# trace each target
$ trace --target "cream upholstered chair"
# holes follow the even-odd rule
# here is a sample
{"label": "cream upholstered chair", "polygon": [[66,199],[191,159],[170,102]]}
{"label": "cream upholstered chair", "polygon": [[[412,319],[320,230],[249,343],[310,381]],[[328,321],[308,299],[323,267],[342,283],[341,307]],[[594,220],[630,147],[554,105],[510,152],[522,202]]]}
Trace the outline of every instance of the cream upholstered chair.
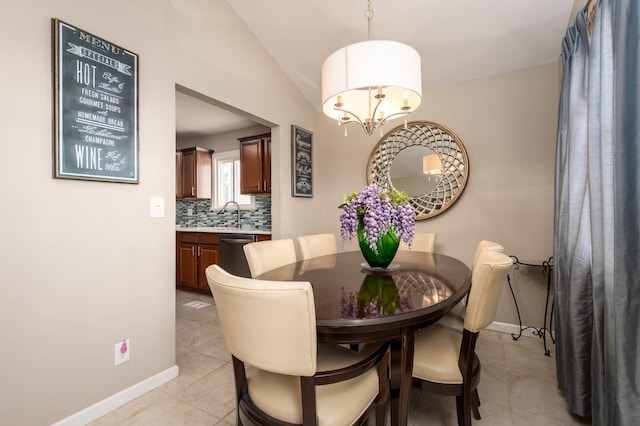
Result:
{"label": "cream upholstered chair", "polygon": [[230,275],[216,264],[206,268],[206,275],[219,315],[225,344],[232,356],[237,404],[237,424],[262,424],[349,425],[361,422],[375,409],[377,424],[383,426],[386,419],[388,368],[388,345],[368,358],[339,345],[317,344],[314,296],[310,282],[256,280]]}
{"label": "cream upholstered chair", "polygon": [[458,425],[471,425],[471,409],[476,419],[481,419],[478,407],[480,403],[477,389],[480,379],[480,362],[475,352],[476,342],[480,331],[494,320],[501,289],[513,264],[512,259],[504,254],[485,248],[478,255],[472,277],[472,284],[466,310],[463,329],[454,329],[438,323],[416,332],[413,368],[414,385],[427,391],[456,396]]}
{"label": "cream upholstered chair", "polygon": [[404,241],[400,242],[399,250],[410,250],[428,252],[435,252],[435,247],[436,243],[437,235],[436,233],[423,232],[416,232],[412,244],[410,248]]}
{"label": "cream upholstered chair", "polygon": [[292,239],[282,239],[278,240],[271,240],[255,242],[244,245],[243,248],[252,277],[256,277],[263,273],[271,270],[297,261],[294,243]]}
{"label": "cream upholstered chair", "polygon": [[494,242],[486,240],[481,240],[478,244],[476,251],[474,255],[474,258],[472,266],[472,270],[475,269],[479,257],[483,250],[485,249],[497,252],[502,253],[504,252],[504,248],[501,244]]}
{"label": "cream upholstered chair", "polygon": [[322,234],[306,235],[297,237],[297,241],[301,252],[301,260],[305,260],[316,257],[333,254],[337,253],[337,244],[335,235],[331,233]]}
{"label": "cream upholstered chair", "polygon": [[[439,322],[439,324],[460,329],[463,325],[466,308],[465,303],[461,302],[453,307]],[[480,255],[485,249],[488,250],[503,253],[504,247],[497,243],[486,240],[480,240],[476,249],[472,266],[472,280],[473,278],[473,272],[476,269]]]}

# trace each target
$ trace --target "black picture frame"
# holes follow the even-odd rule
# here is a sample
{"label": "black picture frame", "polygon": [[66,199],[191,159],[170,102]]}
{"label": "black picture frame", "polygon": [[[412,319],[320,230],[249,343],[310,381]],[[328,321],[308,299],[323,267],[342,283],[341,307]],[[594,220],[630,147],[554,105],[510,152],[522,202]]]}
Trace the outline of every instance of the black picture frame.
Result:
{"label": "black picture frame", "polygon": [[138,108],[138,55],[95,35],[52,17],[54,109],[54,177],[59,178],[128,183],[139,183]]}
{"label": "black picture frame", "polygon": [[312,132],[295,125],[292,125],[291,139],[292,143],[292,197],[313,197],[312,147]]}

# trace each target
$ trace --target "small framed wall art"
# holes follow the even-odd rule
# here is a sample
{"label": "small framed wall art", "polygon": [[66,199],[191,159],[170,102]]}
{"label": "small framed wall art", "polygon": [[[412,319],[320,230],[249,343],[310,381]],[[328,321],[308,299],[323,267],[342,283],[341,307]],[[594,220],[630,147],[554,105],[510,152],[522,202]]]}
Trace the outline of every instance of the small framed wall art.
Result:
{"label": "small framed wall art", "polygon": [[52,18],[53,30],[54,120],[54,177],[60,178],[132,183],[139,183],[138,134],[138,55],[99,37],[57,19]]}
{"label": "small framed wall art", "polygon": [[292,124],[292,196],[297,197],[313,197],[312,159],[312,132],[306,130]]}

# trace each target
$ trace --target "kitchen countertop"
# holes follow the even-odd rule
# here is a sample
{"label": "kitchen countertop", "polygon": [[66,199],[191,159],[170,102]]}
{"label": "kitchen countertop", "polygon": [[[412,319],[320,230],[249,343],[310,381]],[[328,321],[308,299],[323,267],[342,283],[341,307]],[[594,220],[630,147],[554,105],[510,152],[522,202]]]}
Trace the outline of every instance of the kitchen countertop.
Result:
{"label": "kitchen countertop", "polygon": [[195,232],[218,233],[243,234],[266,235],[271,235],[271,231],[263,228],[247,227],[236,228],[234,227],[186,227],[176,226],[176,232]]}

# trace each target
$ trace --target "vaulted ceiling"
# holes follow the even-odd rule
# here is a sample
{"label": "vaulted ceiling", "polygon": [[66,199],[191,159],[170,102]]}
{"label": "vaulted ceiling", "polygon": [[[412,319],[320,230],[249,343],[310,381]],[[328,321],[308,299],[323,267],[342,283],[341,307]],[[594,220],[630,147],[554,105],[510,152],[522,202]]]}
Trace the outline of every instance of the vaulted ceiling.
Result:
{"label": "vaulted ceiling", "polygon": [[[410,45],[420,52],[422,63],[423,89],[456,83],[557,61],[559,57],[562,38],[576,8],[582,7],[586,0],[370,0],[374,12],[372,38],[396,40]],[[321,111],[321,68],[324,61],[332,52],[346,45],[367,39],[366,0],[279,0],[267,1],[245,0],[226,0],[238,14],[313,106]]]}

